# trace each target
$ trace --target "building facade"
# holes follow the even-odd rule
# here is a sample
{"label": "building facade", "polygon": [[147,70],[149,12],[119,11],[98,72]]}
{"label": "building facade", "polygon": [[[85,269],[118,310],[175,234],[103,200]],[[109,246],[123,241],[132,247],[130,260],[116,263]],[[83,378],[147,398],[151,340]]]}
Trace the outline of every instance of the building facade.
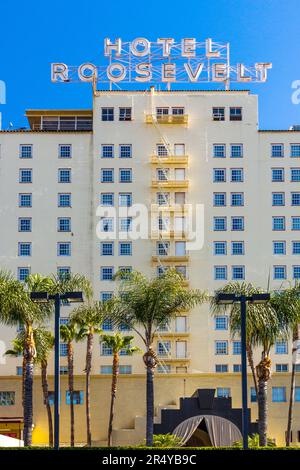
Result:
{"label": "building facade", "polygon": [[[258,97],[246,91],[156,91],[152,88],[147,91],[94,91],[92,110],[27,110],[30,128],[0,132],[0,181],[2,222],[0,252],[1,267],[11,269],[21,281],[30,273],[84,273],[92,280],[95,298],[106,300],[118,287],[112,276],[119,270],[139,270],[150,276],[158,275],[167,267],[173,266],[185,277],[187,286],[212,292],[229,281],[250,281],[265,289],[278,289],[300,277],[300,132],[295,130],[277,131],[258,130]],[[217,386],[219,395],[232,395],[235,403],[234,391],[240,379],[240,338],[230,338],[227,316],[213,317],[207,304],[180,315],[157,333],[155,347],[161,362],[158,368],[159,384],[172,379],[177,383],[192,381],[191,389],[203,386]],[[270,400],[284,423],[287,409],[291,363],[291,345],[278,340],[272,352],[273,374]],[[95,347],[92,373],[98,384],[104,383],[111,371],[111,350],[101,343]],[[126,375],[121,383],[139,382],[144,366],[139,354],[132,357],[121,356],[120,373]],[[21,358],[2,358],[0,384],[6,376],[14,385],[21,370]],[[75,371],[80,380],[84,367],[84,344],[77,344],[75,354]],[[2,353],[8,348],[17,331],[1,326]],[[67,373],[66,346],[61,343],[61,374]],[[278,432],[275,425],[271,432],[283,443],[285,426]],[[191,234],[191,225],[198,228],[200,238],[195,242]],[[66,321],[71,308],[63,307],[62,321]],[[107,334],[113,329],[107,321],[102,328]],[[297,437],[300,426],[299,420],[294,423]],[[132,420],[138,414],[135,409],[130,409]],[[138,336],[135,345],[143,348]],[[300,386],[295,399],[300,402]],[[10,405],[4,405],[7,413]]]}

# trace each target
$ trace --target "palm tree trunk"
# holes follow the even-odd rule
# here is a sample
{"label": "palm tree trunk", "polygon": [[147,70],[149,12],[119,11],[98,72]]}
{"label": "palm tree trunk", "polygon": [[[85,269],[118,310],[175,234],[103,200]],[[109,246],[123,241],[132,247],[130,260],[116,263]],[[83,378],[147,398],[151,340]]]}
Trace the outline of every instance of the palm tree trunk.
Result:
{"label": "palm tree trunk", "polygon": [[74,360],[73,347],[71,342],[69,342],[68,345],[68,375],[70,403],[70,441],[71,447],[74,447],[74,441],[75,443],[74,434],[74,403],[73,399],[74,393]]}
{"label": "palm tree trunk", "polygon": [[147,368],[147,373],[146,396],[146,406],[147,410],[146,413],[146,445],[151,447],[153,444],[153,431],[154,409],[154,385],[153,383],[154,371],[153,367],[149,366]]}
{"label": "palm tree trunk", "polygon": [[24,413],[24,405],[25,391],[25,387],[26,369],[26,361],[25,352],[23,353],[22,370],[22,399],[23,415]]}
{"label": "palm tree trunk", "polygon": [[113,428],[114,410],[116,396],[117,384],[117,380],[119,368],[119,355],[118,353],[114,353],[113,360],[112,380],[111,395],[111,399],[110,414],[108,432],[108,447],[112,447],[112,430]]}
{"label": "palm tree trunk", "polygon": [[90,448],[92,442],[91,431],[91,424],[90,401],[90,381],[91,371],[92,359],[93,337],[93,333],[89,333],[87,337],[87,342],[86,365],[86,414],[87,436],[87,444]]}
{"label": "palm tree trunk", "polygon": [[252,349],[250,345],[247,345],[246,350],[247,348],[247,353],[248,361],[252,374],[254,386],[256,394],[256,398],[258,395],[258,387],[257,380],[254,363],[253,358],[253,353]]}
{"label": "palm tree trunk", "polygon": [[47,376],[47,362],[42,362],[41,367],[41,371],[42,387],[43,393],[44,403],[46,407],[48,420],[49,445],[51,447],[53,447],[53,425],[51,407],[49,403],[49,390]]}
{"label": "palm tree trunk", "polygon": [[267,416],[268,412],[267,401],[267,387],[268,381],[270,377],[271,365],[271,361],[267,354],[263,352],[262,359],[256,368],[256,371],[258,379],[258,394],[257,398],[258,404],[258,420],[259,442],[259,446],[267,446]]}
{"label": "palm tree trunk", "polygon": [[295,400],[295,393],[296,371],[296,360],[295,356],[297,352],[297,343],[299,339],[299,328],[298,323],[294,329],[293,336],[292,361],[292,370],[291,379],[290,394],[289,405],[288,416],[286,436],[286,446],[289,447],[291,442],[291,435],[293,415],[293,411]]}
{"label": "palm tree trunk", "polygon": [[26,361],[25,374],[24,397],[24,446],[32,446],[32,436],[33,414],[33,378],[34,368],[33,359],[30,353],[27,353]]}

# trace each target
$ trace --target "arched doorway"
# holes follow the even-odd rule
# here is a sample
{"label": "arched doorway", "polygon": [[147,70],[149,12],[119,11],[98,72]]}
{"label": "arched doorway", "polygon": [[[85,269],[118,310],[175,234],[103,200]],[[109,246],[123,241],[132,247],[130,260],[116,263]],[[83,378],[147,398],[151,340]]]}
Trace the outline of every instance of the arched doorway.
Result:
{"label": "arched doorway", "polygon": [[211,415],[197,415],[189,418],[180,423],[173,431],[172,434],[176,436],[180,439],[180,446],[206,446],[221,447],[232,446],[233,443],[242,439],[241,432],[235,424],[229,420],[219,416]]}

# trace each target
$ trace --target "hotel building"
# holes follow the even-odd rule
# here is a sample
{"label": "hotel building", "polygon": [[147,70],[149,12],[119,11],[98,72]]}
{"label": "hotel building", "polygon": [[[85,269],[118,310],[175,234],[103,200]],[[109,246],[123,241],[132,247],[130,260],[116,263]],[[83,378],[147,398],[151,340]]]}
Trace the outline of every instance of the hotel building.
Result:
{"label": "hotel building", "polygon": [[[95,298],[105,300],[112,295],[117,286],[112,276],[120,269],[141,271],[149,276],[157,275],[171,265],[184,275],[187,286],[212,292],[229,281],[248,281],[265,288],[277,289],[300,277],[300,132],[296,127],[289,130],[261,130],[258,124],[258,98],[247,90],[211,91],[184,90],[176,91],[157,91],[152,88],[145,91],[93,91],[93,110],[27,110],[29,128],[0,132],[0,154],[1,228],[0,267],[10,269],[22,282],[29,273],[83,273],[92,281]],[[233,406],[240,406],[240,338],[230,338],[227,316],[213,317],[207,304],[180,315],[156,334],[155,348],[161,362],[156,373],[156,410],[169,406],[177,406],[179,397],[191,394],[198,387],[216,387],[218,396],[232,396]],[[121,356],[119,393],[122,397],[117,404],[115,444],[139,442],[144,423],[144,368],[140,353],[131,357]],[[270,436],[283,443],[286,426],[291,360],[291,344],[278,340],[271,354],[273,373],[269,386]],[[1,326],[0,405],[0,424],[9,429],[9,419],[22,415],[20,396],[21,358],[2,358],[3,354],[18,331]],[[105,442],[112,356],[105,344],[95,342],[93,363],[92,396],[96,416],[94,425],[95,443]],[[85,344],[77,344],[75,354],[76,385],[78,393],[77,420],[84,423],[84,376]],[[204,240],[202,247],[188,249],[190,240],[186,225],[189,207],[195,212],[197,205],[204,209],[200,225]],[[130,235],[136,220],[131,210],[137,203],[151,209],[153,221],[145,237],[136,239]],[[36,380],[34,442],[47,442],[46,414],[43,407],[38,376]],[[65,399],[67,363],[66,345],[61,343],[61,351],[63,443],[68,443],[68,413]],[[293,439],[295,445],[300,438],[300,383],[297,387]],[[256,399],[249,375],[249,400],[254,418],[256,414]],[[109,214],[112,208],[129,212],[116,220]],[[85,442],[85,430],[78,429],[77,443]],[[62,322],[67,320],[71,308],[62,307]],[[105,334],[113,330],[107,321],[103,326]],[[97,410],[97,397],[100,393],[103,409]],[[137,336],[135,345],[143,347]]]}

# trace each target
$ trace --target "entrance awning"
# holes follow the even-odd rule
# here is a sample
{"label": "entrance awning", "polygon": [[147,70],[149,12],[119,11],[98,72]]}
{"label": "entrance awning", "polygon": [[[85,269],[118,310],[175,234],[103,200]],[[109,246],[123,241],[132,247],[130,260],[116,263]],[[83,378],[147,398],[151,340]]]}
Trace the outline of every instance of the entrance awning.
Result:
{"label": "entrance awning", "polygon": [[184,421],[177,426],[172,433],[180,439],[179,445],[182,446],[190,439],[202,421],[205,420],[206,427],[212,444],[215,447],[226,447],[231,446],[234,442],[242,440],[242,434],[235,424],[224,418],[212,415],[198,415],[190,418]]}

